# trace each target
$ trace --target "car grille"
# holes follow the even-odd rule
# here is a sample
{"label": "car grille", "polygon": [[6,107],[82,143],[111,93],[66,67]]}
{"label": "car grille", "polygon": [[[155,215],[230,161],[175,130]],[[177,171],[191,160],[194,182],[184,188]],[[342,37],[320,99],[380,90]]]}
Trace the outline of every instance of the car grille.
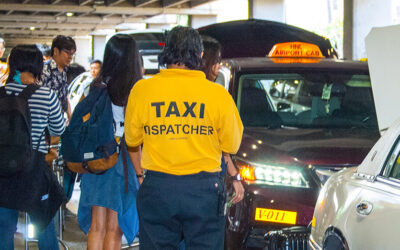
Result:
{"label": "car grille", "polygon": [[310,233],[310,229],[305,227],[297,226],[296,227],[286,228],[281,230],[273,231],[269,231],[265,236],[267,243],[266,247],[263,249],[278,250],[307,250],[309,249],[308,245],[308,241]]}

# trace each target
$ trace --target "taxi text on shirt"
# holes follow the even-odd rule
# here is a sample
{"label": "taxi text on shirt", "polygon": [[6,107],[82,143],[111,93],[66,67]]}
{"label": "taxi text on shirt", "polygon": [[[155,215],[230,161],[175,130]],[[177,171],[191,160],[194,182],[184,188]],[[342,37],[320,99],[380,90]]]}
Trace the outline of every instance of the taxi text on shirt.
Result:
{"label": "taxi text on shirt", "polygon": [[135,146],[143,144],[142,164],[145,169],[178,175],[194,174],[202,171],[213,172],[220,171],[221,150],[227,153],[236,153],[241,143],[243,127],[240,117],[232,98],[223,87],[207,80],[203,72],[194,70],[172,69],[166,69],[149,79],[142,80],[136,83],[130,94],[126,116],[126,140],[128,145]]}

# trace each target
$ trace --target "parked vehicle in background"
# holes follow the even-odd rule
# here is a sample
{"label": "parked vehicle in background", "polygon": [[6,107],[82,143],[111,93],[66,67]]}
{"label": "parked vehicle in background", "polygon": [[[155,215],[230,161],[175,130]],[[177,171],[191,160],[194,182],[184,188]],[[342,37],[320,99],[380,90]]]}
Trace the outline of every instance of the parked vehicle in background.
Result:
{"label": "parked vehicle in background", "polygon": [[165,44],[165,30],[151,29],[147,29],[145,30],[133,30],[118,32],[118,34],[127,34],[133,37],[137,43],[138,49],[142,56],[143,57],[144,67],[146,71],[145,74],[154,74],[159,71],[158,64],[158,56],[162,51]]}
{"label": "parked vehicle in background", "polygon": [[[232,158],[244,181],[245,197],[243,201],[235,205],[228,204],[226,232],[226,249],[255,249],[290,246],[290,249],[306,249],[315,204],[322,185],[333,173],[344,168],[349,168],[359,165],[380,136],[377,123],[368,68],[365,62],[326,59],[316,45],[296,42],[277,44],[271,51],[268,57],[260,58],[235,58],[223,60],[218,83],[223,85],[231,94],[236,103],[245,127],[242,143],[238,153]],[[228,183],[229,193],[233,192]]]}
{"label": "parked vehicle in background", "polygon": [[93,79],[90,73],[91,72],[84,72],[78,76],[69,84],[68,89],[68,97],[70,105],[71,111],[72,113],[76,106],[80,101],[84,93],[87,95],[89,91],[90,84],[92,83]]}
{"label": "parked vehicle in background", "polygon": [[199,33],[204,36],[209,36],[217,40],[222,46],[222,58],[256,57],[265,57],[275,44],[287,42],[302,42],[311,43],[317,45],[325,58],[338,58],[337,53],[328,39],[306,30],[283,23],[258,19],[250,19],[248,20],[243,20],[212,24],[204,27],[198,28]]}

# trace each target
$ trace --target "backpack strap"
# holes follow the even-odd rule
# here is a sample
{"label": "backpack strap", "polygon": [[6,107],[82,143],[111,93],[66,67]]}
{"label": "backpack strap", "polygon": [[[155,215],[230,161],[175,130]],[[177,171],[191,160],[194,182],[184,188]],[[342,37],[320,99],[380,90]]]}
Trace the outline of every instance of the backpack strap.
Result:
{"label": "backpack strap", "polygon": [[18,95],[21,97],[27,100],[29,99],[36,90],[40,88],[40,86],[36,84],[30,84],[28,85],[24,88],[24,90]]}
{"label": "backpack strap", "polygon": [[3,87],[0,87],[0,98],[6,97],[7,96],[5,88],[5,86],[1,86]]}
{"label": "backpack strap", "polygon": [[[47,143],[47,150],[48,154],[50,152],[51,144],[51,138],[50,133],[48,127],[49,126],[47,126],[44,131],[45,135],[45,140]],[[40,141],[39,144],[40,146]]]}
{"label": "backpack strap", "polygon": [[125,188],[125,193],[128,193],[128,169],[127,156],[127,152],[125,140],[124,135],[123,136],[121,139],[120,147],[122,151],[122,155],[124,170]]}

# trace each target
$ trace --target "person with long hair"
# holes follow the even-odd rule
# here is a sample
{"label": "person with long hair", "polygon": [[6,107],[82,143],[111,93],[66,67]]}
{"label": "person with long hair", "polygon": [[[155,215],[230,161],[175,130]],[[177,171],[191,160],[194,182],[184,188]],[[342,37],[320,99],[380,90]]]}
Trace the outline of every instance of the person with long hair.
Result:
{"label": "person with long hair", "polygon": [[202,38],[204,50],[203,49],[202,63],[201,70],[206,74],[206,78],[210,81],[215,82],[216,78],[217,80],[218,73],[221,67],[220,63],[221,61],[221,47],[220,43],[216,40],[210,37],[203,36]]}
{"label": "person with long hair", "polygon": [[[65,122],[63,118],[59,101],[55,92],[49,88],[42,86],[35,91],[28,100],[28,104],[31,116],[31,139],[33,148],[38,151],[38,156],[44,163],[44,158],[47,150],[44,133],[45,128],[48,127],[49,131],[52,135],[60,135],[64,132]],[[43,57],[41,51],[34,45],[19,45],[12,49],[9,59],[9,64],[10,74],[4,87],[7,93],[15,95],[19,95],[28,85],[32,85],[37,83],[42,73],[43,65]],[[0,207],[0,235],[1,249],[6,250],[10,250],[14,249],[14,234],[17,228],[18,214],[17,210]],[[59,249],[57,237],[53,220],[38,234],[38,245],[40,250],[55,250]],[[8,178],[15,178],[15,181],[20,181],[20,185],[26,185],[21,180],[20,175],[10,177]],[[33,166],[35,172],[40,170],[38,166]],[[17,196],[19,194],[4,194],[7,195]],[[6,180],[0,179],[1,182]],[[41,187],[34,187],[39,189]]]}
{"label": "person with long hair", "polygon": [[[86,173],[82,175],[81,182],[81,193],[78,211],[78,222],[81,229],[88,234],[88,242],[87,247],[89,250],[108,249],[120,249],[123,234],[130,244],[135,237],[138,230],[138,223],[136,205],[136,195],[139,185],[132,163],[135,168],[140,168],[140,159],[130,152],[127,160],[128,166],[128,193],[125,193],[125,179],[123,165],[123,161],[120,154],[118,162],[115,166],[109,169],[103,174],[99,175]],[[112,104],[116,138],[121,138],[124,133],[124,111],[128,98],[131,89],[138,80],[142,78],[141,70],[140,57],[135,40],[128,35],[119,34],[112,37],[106,44],[103,62],[99,75],[93,81],[92,85],[106,85]]]}
{"label": "person with long hair", "polygon": [[[201,70],[205,73],[206,77],[209,81],[215,82],[217,78],[219,71],[221,67],[221,47],[220,43],[216,40],[210,37],[202,37],[203,45],[203,50],[202,63]],[[229,154],[224,153],[222,159],[221,170],[222,168],[221,174],[224,178],[227,171],[229,175],[233,176],[237,171],[235,167]],[[233,187],[235,191],[235,195],[232,200],[233,205],[234,204],[242,200],[244,196],[244,188],[241,182],[232,182]]]}

